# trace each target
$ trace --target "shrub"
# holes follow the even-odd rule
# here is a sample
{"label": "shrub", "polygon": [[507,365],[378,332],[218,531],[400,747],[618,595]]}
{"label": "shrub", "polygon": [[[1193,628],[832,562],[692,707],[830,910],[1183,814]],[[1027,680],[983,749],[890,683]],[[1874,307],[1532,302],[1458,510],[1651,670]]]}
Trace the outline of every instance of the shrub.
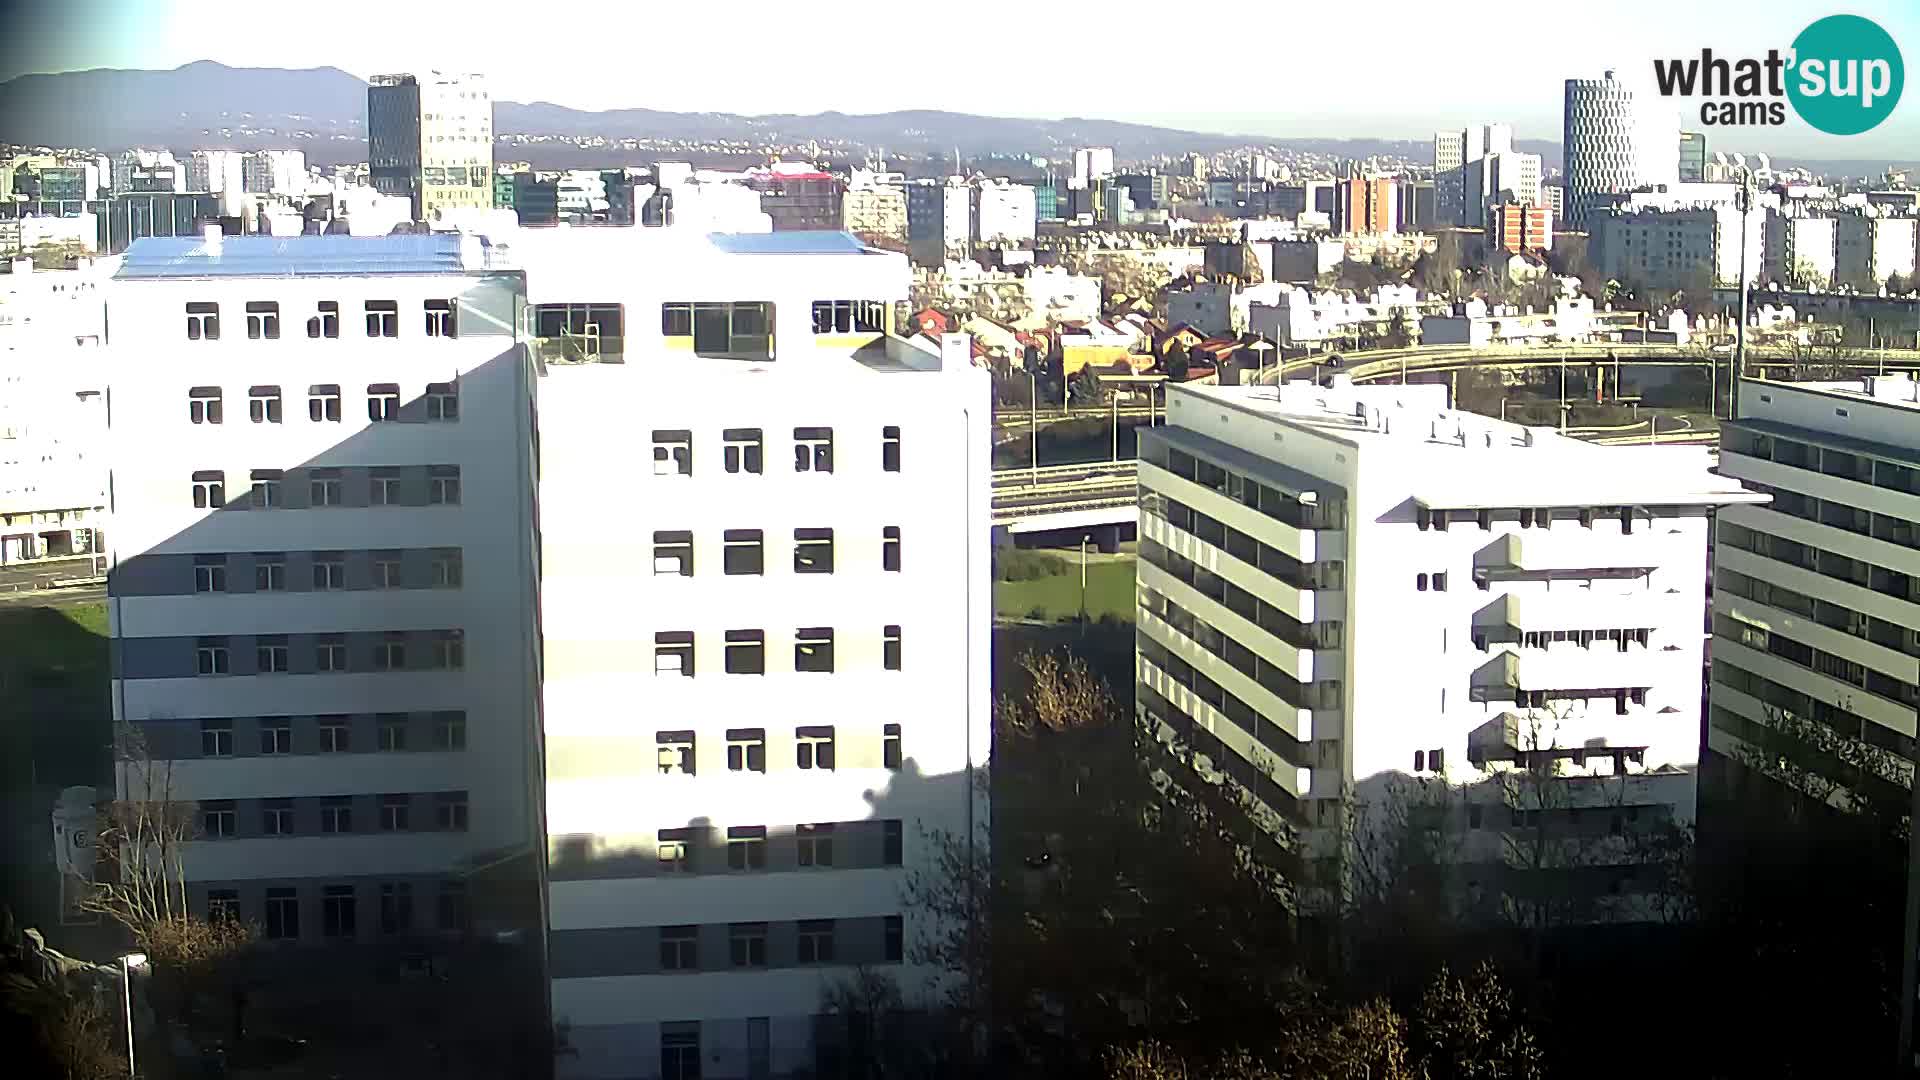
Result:
{"label": "shrub", "polygon": [[1028,581],[1065,574],[1068,569],[1067,561],[1060,556],[1048,553],[1022,550],[1015,548],[1004,548],[996,552],[994,559],[994,578],[999,581],[1016,582]]}

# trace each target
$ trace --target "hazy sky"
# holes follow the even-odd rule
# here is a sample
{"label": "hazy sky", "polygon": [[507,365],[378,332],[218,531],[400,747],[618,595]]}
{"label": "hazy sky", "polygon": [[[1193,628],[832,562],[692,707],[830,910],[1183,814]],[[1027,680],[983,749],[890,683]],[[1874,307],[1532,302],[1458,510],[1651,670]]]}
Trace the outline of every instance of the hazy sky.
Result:
{"label": "hazy sky", "polygon": [[[593,108],[626,107],[760,113],[936,108],[1006,116],[1095,116],[1223,132],[1303,136],[1430,137],[1433,130],[1477,120],[1511,120],[1523,138],[1559,139],[1562,79],[1598,75],[1607,65],[1644,75],[1655,57],[1695,55],[1705,45],[1734,58],[1782,48],[1812,19],[1841,10],[1873,18],[1902,45],[1909,68],[1920,61],[1920,1],[1860,0],[1838,10],[1759,0],[1634,0],[1594,5],[1527,5],[1488,9],[1419,0],[1383,0],[1369,7],[1225,0],[1193,10],[1165,4],[1068,6],[1011,0],[925,5],[897,0],[834,0],[803,6],[787,0],[711,0],[694,4],[501,5],[495,17],[464,4],[393,0],[245,6],[219,0],[0,0],[0,80],[27,72],[109,67],[168,68],[202,58],[239,66],[338,67],[357,74],[436,68],[487,72],[501,97]],[[1836,158],[1920,157],[1920,89],[1908,88],[1894,116],[1866,136],[1822,136],[1791,118],[1786,128],[1709,134],[1710,145]],[[1682,113],[1685,126],[1697,127],[1697,106]]]}

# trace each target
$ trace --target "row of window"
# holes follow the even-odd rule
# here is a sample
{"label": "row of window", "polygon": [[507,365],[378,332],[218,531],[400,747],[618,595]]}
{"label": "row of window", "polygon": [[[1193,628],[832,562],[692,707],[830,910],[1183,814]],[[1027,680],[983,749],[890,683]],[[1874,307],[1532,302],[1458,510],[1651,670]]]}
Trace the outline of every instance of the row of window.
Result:
{"label": "row of window", "polygon": [[[348,753],[354,750],[351,718],[345,715],[322,715],[314,718],[316,745],[319,753]],[[259,755],[286,755],[294,753],[294,724],[292,716],[259,717],[257,724]],[[209,759],[235,756],[235,717],[219,717],[200,720],[201,754]],[[467,719],[464,711],[441,711],[432,714],[432,749],[439,751],[463,751],[467,744]],[[384,752],[405,752],[409,747],[409,729],[413,726],[408,714],[377,714],[375,718],[375,749]]]}
{"label": "row of window", "polygon": [[[1159,569],[1296,648],[1339,648],[1344,637],[1342,624],[1328,620],[1305,625],[1251,592],[1153,540],[1143,538],[1138,547],[1139,559]],[[1343,579],[1337,563],[1315,564],[1330,569],[1324,580],[1337,582]]]}
{"label": "row of window", "polygon": [[1164,469],[1181,478],[1196,483],[1275,520],[1301,529],[1339,529],[1345,527],[1345,499],[1338,494],[1312,493],[1313,501],[1303,501],[1189,452],[1168,447],[1158,440],[1150,438],[1141,443],[1141,460]]}
{"label": "row of window", "polygon": [[[794,728],[795,767],[804,770],[833,771],[836,763],[836,728],[832,725],[808,725]],[[697,767],[697,733],[690,730],[656,731],[658,772],[662,775],[695,775]],[[766,730],[762,728],[726,729],[725,735],[727,771],[766,773]],[[902,728],[898,723],[887,723],[882,727],[882,764],[889,770],[900,770],[903,761]]]}
{"label": "row of window", "polygon": [[[315,645],[314,670],[323,673],[341,673],[350,671],[463,670],[465,661],[464,634],[458,629],[414,632],[414,636],[426,635],[424,654],[416,654],[416,662],[409,668],[409,631],[382,632],[366,654],[354,658],[344,634],[319,635]],[[232,649],[226,636],[202,636],[195,641],[195,673],[200,676],[223,676],[232,674]],[[260,635],[255,637],[255,674],[289,673],[292,669],[291,646],[287,635]]]}
{"label": "row of window", "polygon": [[[281,306],[278,301],[248,301],[242,306],[249,340],[276,340],[282,337]],[[222,335],[221,306],[218,302],[188,302],[185,306],[187,339],[194,341],[219,341]],[[400,307],[396,300],[366,300],[362,307],[366,338],[397,338],[400,334]],[[456,306],[451,299],[428,299],[422,304],[423,332],[426,337],[453,338],[457,336]],[[340,336],[341,308],[338,301],[318,301],[306,324],[306,336],[311,339],[335,339]]]}
{"label": "row of window", "polygon": [[[260,918],[263,935],[270,940],[298,940],[301,935],[301,890],[293,887],[266,888]],[[320,892],[321,934],[328,938],[352,939],[358,935],[358,891],[354,885],[322,885]],[[385,935],[405,934],[417,930],[413,883],[397,882],[378,885],[378,929]],[[444,882],[439,885],[435,908],[437,929],[450,932],[465,930],[468,918],[467,892],[461,882]],[[210,889],[207,894],[208,918],[245,922],[251,917],[243,907],[238,889]]]}
{"label": "row of window", "polygon": [[[420,831],[467,832],[469,823],[468,796],[466,791],[433,792],[431,799],[432,817],[422,821],[414,812],[414,801],[423,797],[405,793],[379,795],[374,827],[357,831],[399,832]],[[198,838],[207,840],[230,839],[239,836],[238,809],[234,800],[202,800],[199,804],[200,828]],[[352,795],[319,797],[318,834],[343,835],[356,833]],[[266,836],[298,836],[293,798],[260,800],[260,834]]]}
{"label": "row of window", "polygon": [[1344,581],[1344,564],[1338,561],[1304,563],[1257,539],[1177,500],[1142,487],[1140,498],[1141,511],[1183,531],[1294,588],[1301,589],[1341,589]]}
{"label": "row of window", "polygon": [[1834,653],[1815,647],[1760,626],[1749,624],[1725,615],[1716,614],[1712,622],[1715,635],[1767,653],[1794,665],[1852,685],[1878,697],[1911,708],[1920,703],[1920,686]]}
{"label": "row of window", "polygon": [[1829,628],[1853,635],[1911,656],[1920,656],[1920,630],[1883,619],[1828,600],[1814,597],[1722,568],[1717,571],[1714,587],[1735,596],[1781,609]]}
{"label": "row of window", "polygon": [[1562,688],[1529,690],[1501,684],[1474,685],[1469,691],[1469,699],[1477,704],[1511,700],[1516,708],[1535,709],[1549,709],[1558,705],[1585,704],[1591,701],[1613,699],[1616,715],[1630,715],[1629,706],[1645,706],[1647,699],[1647,687]]}
{"label": "row of window", "polygon": [[1920,579],[1895,569],[1855,558],[1838,551],[1813,547],[1783,536],[1758,531],[1721,519],[1717,524],[1717,543],[1763,557],[1775,560],[1840,581],[1912,603],[1920,603]]}
{"label": "row of window", "polygon": [[[1470,511],[1416,507],[1416,525],[1419,530],[1447,531],[1451,522],[1476,521],[1482,530],[1490,531],[1496,518],[1504,520],[1507,511],[1486,508]],[[1650,522],[1651,516],[1643,509],[1622,505],[1601,507],[1561,508],[1560,513],[1567,515],[1585,528],[1592,528],[1600,518],[1618,519],[1623,533],[1633,533],[1636,520]],[[1555,507],[1519,508],[1516,513],[1520,528],[1550,528],[1555,518]]]}
{"label": "row of window", "polygon": [[[1754,432],[1735,427],[1723,432],[1722,453],[1749,455],[1759,459],[1908,494],[1920,494],[1920,470],[1911,465],[1779,436]],[[1843,418],[1848,414],[1846,409],[1836,408],[1836,414]],[[1890,457],[1899,453],[1889,446],[1884,452]]]}
{"label": "row of window", "polygon": [[[306,469],[308,506],[314,508],[341,507],[347,505],[344,470],[336,468]],[[263,469],[251,471],[248,499],[244,505],[258,509],[285,508],[285,470]],[[461,501],[461,471],[458,465],[428,465],[427,470],[427,505],[459,505]],[[228,505],[225,470],[195,470],[192,475],[192,498],[195,509],[219,509]],[[369,506],[404,506],[402,467],[376,467],[370,471]]]}
{"label": "row of window", "polygon": [[[722,461],[725,472],[735,474],[763,474],[764,468],[765,432],[759,428],[727,428],[722,431]],[[832,427],[807,426],[793,428],[793,472],[830,473],[834,471],[834,431]],[[693,432],[688,429],[656,429],[651,432],[654,475],[693,475]],[[901,472],[902,439],[900,427],[889,425],[882,428],[881,453],[882,470],[888,472]]]}
{"label": "row of window", "polygon": [[[315,592],[347,589],[347,552],[323,551],[311,554],[311,587]],[[224,554],[195,555],[195,593],[216,594],[229,592],[229,556]],[[285,553],[253,553],[253,592],[274,592],[287,590],[287,558]],[[371,588],[404,589],[404,553],[396,550],[370,552]],[[430,585],[435,588],[461,588],[464,579],[463,554],[460,549],[439,549],[432,553],[430,561]]]}
{"label": "row of window", "polygon": [[[725,630],[724,641],[724,671],[729,674],[763,675],[767,673],[765,631],[760,629]],[[797,672],[828,673],[835,671],[835,632],[833,627],[802,627],[794,631],[793,670]],[[695,674],[695,634],[691,631],[663,631],[655,633],[655,674],[691,677]],[[883,669],[891,671],[902,670],[902,637],[900,624],[888,624],[883,627]]]}
{"label": "row of window", "polygon": [[[428,421],[451,422],[459,419],[459,390],[454,382],[428,383],[421,399],[421,417]],[[280,424],[284,420],[283,391],[279,385],[253,385],[247,393],[248,419],[255,424]],[[196,386],[189,389],[189,419],[192,424],[220,425],[224,423],[224,388],[216,386]],[[366,411],[370,422],[390,422],[402,419],[401,391],[398,383],[372,383],[366,389]],[[340,422],[342,418],[342,387],[338,384],[312,384],[307,389],[307,414],[311,422]]]}
{"label": "row of window", "polygon": [[[699,943],[700,933],[697,924],[660,927],[660,967],[668,971],[692,971],[700,969]],[[768,923],[728,923],[728,966],[735,968],[763,968],[767,966]],[[797,962],[803,964],[829,964],[835,962],[835,919],[799,920]],[[883,953],[887,963],[901,962],[903,950],[903,921],[901,916],[886,916],[885,920]],[[697,1063],[691,1073],[677,1068],[664,1074],[669,1076],[698,1077]],[[663,1025],[663,1063],[666,1056],[667,1030],[678,1025]]]}
{"label": "row of window", "polygon": [[[706,869],[696,865],[696,857],[704,830],[691,828],[659,829],[656,839],[657,858],[662,871],[668,873],[695,873]],[[762,871],[767,868],[768,830],[766,826],[729,826],[726,831],[726,868],[731,871]],[[805,868],[832,868],[835,864],[836,823],[797,824],[793,834],[795,861],[797,866]],[[886,866],[900,866],[903,862],[904,834],[903,822],[897,819],[882,820],[881,863]]]}
{"label": "row of window", "polygon": [[[793,572],[797,574],[832,574],[835,568],[834,530],[830,528],[795,528],[793,532]],[[723,532],[723,574],[728,575],[760,575],[764,573],[764,533],[758,529],[730,529]],[[653,533],[653,567],[655,575],[694,576],[693,532],[685,530],[660,530]],[[883,526],[882,531],[882,570],[898,573],[902,567],[902,529],[898,526]]]}
{"label": "row of window", "polygon": [[[1615,628],[1573,630],[1567,629],[1521,631],[1477,630],[1472,633],[1472,642],[1477,649],[1486,653],[1494,643],[1516,644],[1522,649],[1546,649],[1556,644],[1574,644],[1587,649],[1598,643],[1612,642],[1617,652],[1626,652],[1633,646],[1648,647],[1650,640],[1650,628]],[[1502,633],[1501,637],[1494,637],[1492,633]]]}
{"label": "row of window", "polygon": [[[1713,684],[1743,693],[1768,706],[1797,718],[1823,724],[1848,739],[1862,740],[1873,746],[1890,751],[1903,761],[1913,759],[1914,739],[1882,724],[1868,720],[1838,705],[1823,701],[1757,674],[1736,666],[1723,658],[1714,658],[1711,670]],[[1740,730],[1748,721],[1730,712],[1715,704],[1710,711],[1717,725],[1756,742],[1761,740]],[[1840,766],[1840,773],[1856,772],[1862,765],[1870,770],[1873,763],[1870,757],[1860,762]]]}

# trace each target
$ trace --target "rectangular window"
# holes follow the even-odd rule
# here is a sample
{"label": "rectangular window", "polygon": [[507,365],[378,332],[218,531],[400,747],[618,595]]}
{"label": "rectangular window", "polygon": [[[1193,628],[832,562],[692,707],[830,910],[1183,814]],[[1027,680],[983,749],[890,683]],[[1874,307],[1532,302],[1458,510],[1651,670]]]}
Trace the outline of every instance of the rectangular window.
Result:
{"label": "rectangular window", "polygon": [[466,714],[462,711],[442,711],[434,713],[434,745],[437,750],[448,751],[464,751],[467,745]]}
{"label": "rectangular window", "polygon": [[822,627],[801,628],[796,631],[794,658],[794,670],[798,672],[832,672],[834,668],[834,633],[832,628]]}
{"label": "rectangular window", "polygon": [[200,638],[196,646],[196,670],[198,675],[205,676],[227,675],[230,669],[229,649],[226,638],[209,638]]}
{"label": "rectangular window", "polygon": [[765,826],[736,826],[728,828],[728,865],[730,869],[738,871],[764,870],[766,863],[767,835]]}
{"label": "rectangular window", "polygon": [[312,588],[317,591],[332,591],[345,589],[344,578],[345,562],[343,553],[335,552],[318,552],[314,554],[312,566]]}
{"label": "rectangular window", "polygon": [[437,899],[437,919],[439,928],[444,931],[465,931],[468,923],[468,901],[465,883],[457,881],[446,881],[441,883]]}
{"label": "rectangular window", "polygon": [[215,470],[203,470],[192,473],[193,504],[196,508],[217,509],[225,506],[224,485],[224,472]]}
{"label": "rectangular window", "polygon": [[399,420],[400,395],[397,384],[389,383],[377,383],[368,385],[367,407],[369,420],[373,422],[390,422]]}
{"label": "rectangular window", "polygon": [[662,335],[668,337],[687,337],[692,335],[692,305],[685,303],[664,303],[662,307]]}
{"label": "rectangular window", "polygon": [[1432,575],[1432,586],[1434,591],[1441,592],[1447,591],[1448,583],[1448,573],[1444,572],[1437,572]]}
{"label": "rectangular window", "polygon": [[218,555],[195,556],[195,592],[200,593],[217,593],[226,591],[226,561],[224,556]]}
{"label": "rectangular window", "polygon": [[764,729],[730,729],[726,731],[727,747],[727,764],[730,771],[749,771],[762,773],[766,772],[766,741]]}
{"label": "rectangular window", "polygon": [[374,553],[372,563],[374,588],[385,589],[397,589],[403,586],[401,553],[392,551]]}
{"label": "rectangular window", "polygon": [[831,473],[833,469],[833,433],[831,427],[796,427],[794,431],[795,449],[795,472]]}
{"label": "rectangular window", "polygon": [[805,726],[796,729],[796,766],[801,769],[833,770],[834,766],[834,728],[830,726]]}
{"label": "rectangular window", "polygon": [[445,422],[457,421],[459,417],[459,398],[457,384],[449,382],[428,383],[426,397],[426,413],[428,421]]}
{"label": "rectangular window", "polygon": [[323,753],[342,753],[350,751],[350,726],[347,716],[319,716],[316,726],[319,738],[319,750]]}
{"label": "rectangular window", "polygon": [[411,930],[413,926],[413,907],[412,886],[408,883],[388,883],[380,885],[380,915],[381,933],[389,935],[403,934]]}
{"label": "rectangular window", "polygon": [[902,554],[901,549],[902,545],[901,528],[897,526],[884,526],[883,531],[883,570],[889,572],[899,572],[901,568]]}
{"label": "rectangular window", "polygon": [[310,506],[318,508],[342,506],[344,499],[344,491],[342,475],[339,469],[313,469],[309,474]]}
{"label": "rectangular window", "polygon": [[893,723],[883,725],[883,767],[897,771],[902,765],[902,734],[901,725]]}
{"label": "rectangular window", "polygon": [[695,732],[687,730],[656,731],[657,757],[657,768],[660,775],[695,775]]}
{"label": "rectangular window", "polygon": [[730,674],[765,674],[765,643],[764,630],[731,630],[726,632],[725,651],[725,671]]}
{"label": "rectangular window", "polygon": [[341,402],[342,398],[340,386],[336,384],[317,384],[309,387],[309,417],[311,422],[340,422],[342,417]]}
{"label": "rectangular window", "polygon": [[262,807],[262,833],[268,836],[289,836],[294,834],[295,829],[292,803],[287,799],[264,800]]}
{"label": "rectangular window", "polygon": [[756,529],[735,529],[723,531],[723,572],[727,575],[761,575],[764,571],[763,532]]}
{"label": "rectangular window", "polygon": [[237,832],[236,812],[232,800],[219,800],[215,801],[201,801],[200,806],[202,835],[206,838],[229,838],[235,836]]}
{"label": "rectangular window", "polygon": [[194,341],[205,340],[211,341],[220,339],[218,304],[203,302],[191,302],[186,304],[187,326],[187,338]]}
{"label": "rectangular window", "polygon": [[234,890],[208,890],[207,917],[210,921],[227,921],[237,923],[242,921],[242,915],[238,892]]}
{"label": "rectangular window", "polygon": [[763,467],[763,431],[757,428],[723,429],[723,456],[725,471],[729,473],[761,474]]}
{"label": "rectangular window", "polygon": [[203,757],[229,757],[234,753],[232,723],[231,718],[215,718],[201,720],[202,745],[201,750]]}
{"label": "rectangular window", "polygon": [[382,831],[398,832],[408,830],[411,796],[403,793],[381,795],[380,808],[380,827]]}
{"label": "rectangular window", "polygon": [[801,867],[830,867],[834,865],[833,846],[833,835],[835,827],[832,823],[798,825],[796,829],[797,861]]}
{"label": "rectangular window", "polygon": [[694,654],[694,634],[690,631],[663,631],[655,633],[655,675],[670,675],[690,677],[695,673]]}
{"label": "rectangular window", "polygon": [[660,1080],[701,1080],[701,1049],[699,1025],[697,1021],[662,1024],[660,1038]]}
{"label": "rectangular window", "polygon": [[468,828],[468,794],[465,790],[435,793],[435,827],[440,831],[465,832]]}
{"label": "rectangular window", "polygon": [[832,528],[796,528],[794,532],[794,573],[799,574],[829,574],[833,572],[834,560],[833,532]]}
{"label": "rectangular window", "polygon": [[255,590],[261,592],[284,591],[286,587],[285,580],[285,557],[278,553],[255,553]]}
{"label": "rectangular window", "polygon": [[400,505],[402,500],[400,470],[393,467],[376,467],[370,471],[370,483],[369,500],[371,505],[378,506]]}
{"label": "rectangular window", "polygon": [[461,629],[436,631],[434,639],[430,665],[437,670],[464,670],[465,662],[464,633]]}
{"label": "rectangular window", "polygon": [[897,426],[883,426],[882,457],[883,472],[901,472],[901,429]]}
{"label": "rectangular window", "polygon": [[347,649],[343,635],[330,634],[321,636],[316,643],[316,671],[330,673],[344,672],[348,669]]}
{"label": "rectangular window", "polygon": [[282,396],[280,387],[263,385],[249,387],[249,418],[254,424],[269,423],[277,424],[282,422]]}
{"label": "rectangular window", "polygon": [[370,338],[396,338],[398,334],[398,305],[396,301],[375,301],[371,300],[364,303],[366,336]]}
{"label": "rectangular window", "polygon": [[353,828],[350,796],[326,796],[321,800],[320,811],[320,831],[324,834],[352,834]]}
{"label": "rectangular window", "polygon": [[662,575],[692,577],[693,573],[693,533],[684,530],[658,531],[653,532],[653,571],[656,576]]}
{"label": "rectangular window", "polygon": [[256,301],[245,303],[248,339],[253,340],[277,340],[280,336],[280,326],[279,303],[270,301],[264,302]]}
{"label": "rectangular window", "polygon": [[309,318],[307,325],[308,338],[317,339],[321,338],[334,339],[339,338],[340,322],[340,309],[337,301],[319,301],[317,305],[315,315]]}
{"label": "rectangular window", "polygon": [[903,821],[896,819],[883,820],[883,864],[893,866],[901,865],[903,861]]}
{"label": "rectangular window", "polygon": [[217,425],[223,423],[223,393],[220,387],[203,387],[193,387],[189,392],[190,406],[190,421],[195,424],[212,424]]}
{"label": "rectangular window", "polygon": [[406,668],[405,636],[403,632],[387,632],[374,647],[374,671],[400,671]]}
{"label": "rectangular window", "polygon": [[455,310],[451,300],[443,299],[429,299],[424,302],[425,331],[427,337],[456,338]]}
{"label": "rectangular window", "polygon": [[282,490],[284,475],[281,470],[262,470],[251,470],[250,502],[253,507],[261,509],[278,508],[284,505]]}
{"label": "rectangular window", "polygon": [[352,938],[356,933],[356,903],[354,889],[351,885],[324,886],[322,900],[323,935],[330,938]]}
{"label": "rectangular window", "polygon": [[883,940],[884,948],[884,957],[887,962],[896,963],[902,962],[904,951],[904,928],[902,916],[886,916],[884,924]]}
{"label": "rectangular window", "polygon": [[693,873],[692,849],[691,845],[695,838],[695,831],[689,827],[658,830],[656,841],[659,868],[662,873]]}
{"label": "rectangular window", "polygon": [[276,940],[290,940],[299,938],[299,909],[297,891],[291,888],[268,888],[265,897],[265,938]]}
{"label": "rectangular window", "polygon": [[460,588],[463,583],[463,553],[457,549],[436,553],[433,562],[433,587],[438,588]]}
{"label": "rectangular window", "polygon": [[660,933],[660,965],[663,970],[673,971],[682,970],[695,970],[698,965],[698,927],[690,925],[662,927]]}
{"label": "rectangular window", "polygon": [[434,505],[459,505],[461,501],[461,476],[459,466],[445,465],[429,466],[429,504]]}
{"label": "rectangular window", "polygon": [[652,432],[653,471],[656,476],[667,476],[671,475],[688,476],[692,475],[692,446],[691,431],[683,429],[659,429]]}
{"label": "rectangular window", "polygon": [[287,639],[284,635],[262,636],[256,640],[256,662],[257,672],[261,674],[286,673],[290,671],[290,657]]}
{"label": "rectangular window", "polygon": [[888,624],[883,629],[883,666],[885,670],[894,671],[902,670],[902,636],[901,627],[896,624]]}
{"label": "rectangular window", "polygon": [[730,963],[733,967],[758,968],[767,966],[766,949],[767,928],[765,923],[736,923],[729,926]]}
{"label": "rectangular window", "polygon": [[831,964],[834,958],[834,921],[830,920],[802,920],[798,925],[798,962],[802,964]]}

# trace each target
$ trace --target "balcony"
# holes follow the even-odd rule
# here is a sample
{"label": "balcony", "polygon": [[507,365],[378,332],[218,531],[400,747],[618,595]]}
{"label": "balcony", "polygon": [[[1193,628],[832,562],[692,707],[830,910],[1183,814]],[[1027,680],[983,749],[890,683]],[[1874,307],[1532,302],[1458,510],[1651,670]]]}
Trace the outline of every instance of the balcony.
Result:
{"label": "balcony", "polygon": [[1506,534],[1474,553],[1474,576],[1484,580],[1505,580],[1529,578],[1635,578],[1676,559],[1681,553],[1672,536],[1658,533],[1608,534],[1569,523],[1549,529]]}

